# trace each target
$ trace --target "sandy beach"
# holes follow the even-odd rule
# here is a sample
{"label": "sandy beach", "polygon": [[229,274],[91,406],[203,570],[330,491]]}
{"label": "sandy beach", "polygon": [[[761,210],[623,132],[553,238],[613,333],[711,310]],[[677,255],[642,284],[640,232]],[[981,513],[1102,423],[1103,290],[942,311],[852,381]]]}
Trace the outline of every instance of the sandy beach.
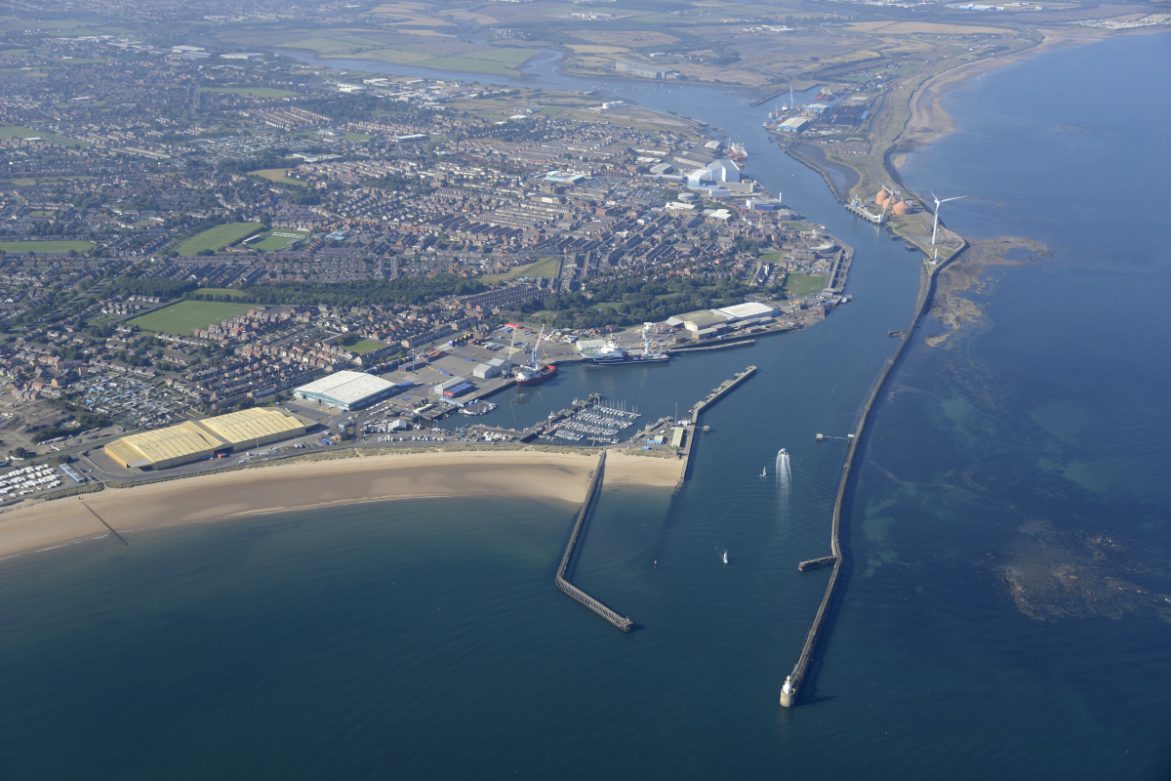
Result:
{"label": "sandy beach", "polygon": [[[896,142],[907,142],[911,148],[918,148],[934,142],[955,130],[954,121],[943,106],[943,97],[973,78],[1008,65],[1060,47],[1079,45],[1100,41],[1108,36],[1103,31],[1089,28],[1076,29],[1044,30],[1042,40],[1035,45],[1009,55],[982,59],[953,68],[928,78],[910,97],[910,116]],[[893,156],[892,163],[896,168],[901,167],[905,153],[900,153]]]}
{"label": "sandy beach", "polygon": [[[226,521],[261,514],[311,509],[335,505],[408,499],[454,497],[518,497],[579,503],[584,499],[590,473],[598,462],[594,455],[533,450],[406,453],[381,455],[260,467],[104,491],[16,508],[0,516],[0,558],[108,535],[108,531],[86,507],[86,504],[119,532]],[[680,479],[684,461],[611,452],[607,459],[605,487],[636,486],[672,489]]]}

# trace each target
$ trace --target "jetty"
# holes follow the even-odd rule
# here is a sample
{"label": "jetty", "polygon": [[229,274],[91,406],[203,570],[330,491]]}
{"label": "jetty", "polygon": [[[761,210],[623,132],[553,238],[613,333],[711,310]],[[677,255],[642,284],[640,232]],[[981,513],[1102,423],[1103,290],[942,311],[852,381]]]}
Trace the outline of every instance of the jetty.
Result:
{"label": "jetty", "polygon": [[837,556],[829,555],[811,559],[805,560],[798,563],[797,567],[798,571],[803,572],[832,565],[837,561]]}
{"label": "jetty", "polygon": [[[836,587],[841,576],[843,559],[840,537],[842,511],[855,467],[859,465],[862,451],[863,433],[879,398],[912,341],[909,336],[917,330],[929,310],[936,289],[938,274],[961,253],[962,249],[937,266],[925,266],[920,278],[920,287],[913,316],[893,355],[887,360],[874,384],[863,408],[855,431],[848,435],[849,447],[833,505],[830,541],[831,555],[801,562],[809,569],[833,565],[824,593],[807,634],[797,661],[781,686],[779,700],[781,707],[790,708],[795,704],[814,656],[820,635],[828,616]],[[828,438],[818,434],[819,441]]]}
{"label": "jetty", "polygon": [[[692,405],[690,409],[690,430],[686,435],[686,440],[682,445],[681,456],[685,461],[684,469],[680,478],[679,486],[685,481],[690,472],[692,452],[699,432],[698,422],[701,414],[730,392],[753,376],[757,370],[756,365],[749,365],[725,380],[708,393],[704,398]],[[679,424],[679,420],[674,423]]]}
{"label": "jetty", "polygon": [[598,599],[571,583],[566,576],[578,542],[583,536],[586,523],[602,487],[606,454],[604,449],[601,454],[586,496],[573,525],[570,536],[555,575],[555,585],[563,592],[610,623],[623,632],[630,632],[634,623],[630,618],[621,615]]}

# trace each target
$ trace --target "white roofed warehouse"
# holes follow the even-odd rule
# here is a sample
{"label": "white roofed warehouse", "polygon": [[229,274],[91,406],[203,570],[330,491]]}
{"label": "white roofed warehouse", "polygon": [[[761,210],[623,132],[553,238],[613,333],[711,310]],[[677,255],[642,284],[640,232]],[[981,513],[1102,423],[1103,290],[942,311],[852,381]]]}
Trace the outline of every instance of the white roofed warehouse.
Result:
{"label": "white roofed warehouse", "polygon": [[360,409],[390,397],[403,389],[393,383],[374,375],[348,370],[343,370],[294,389],[294,397],[316,402],[347,411]]}

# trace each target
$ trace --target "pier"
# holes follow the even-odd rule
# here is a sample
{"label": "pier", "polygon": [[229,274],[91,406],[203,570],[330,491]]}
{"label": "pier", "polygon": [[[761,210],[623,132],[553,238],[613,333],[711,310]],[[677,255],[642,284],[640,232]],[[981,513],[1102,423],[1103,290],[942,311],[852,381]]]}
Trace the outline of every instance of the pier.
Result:
{"label": "pier", "polygon": [[840,537],[842,512],[855,467],[859,465],[865,428],[880,396],[912,341],[909,336],[917,330],[929,310],[936,288],[938,275],[962,250],[936,267],[924,267],[915,309],[905,337],[901,339],[894,353],[884,365],[874,384],[863,408],[855,431],[849,435],[849,446],[835,498],[832,514],[830,545],[832,554],[803,562],[813,568],[812,562],[824,562],[815,566],[828,566],[832,559],[832,568],[824,593],[807,634],[797,661],[781,686],[779,700],[781,707],[790,708],[795,704],[813,658],[821,632],[825,624],[843,567],[843,558]]}
{"label": "pier", "polygon": [[629,632],[633,626],[633,622],[630,618],[622,616],[599,600],[583,591],[568,580],[566,574],[579,540],[583,535],[586,522],[602,486],[606,453],[603,449],[601,454],[586,496],[574,522],[569,539],[555,575],[555,585],[563,592],[604,619],[623,632]]}
{"label": "pier", "polygon": [[691,455],[699,432],[698,421],[703,412],[727,394],[754,375],[757,370],[756,365],[748,365],[708,393],[704,398],[692,405],[690,409],[690,426],[686,434],[686,440],[682,445],[681,457],[686,461],[679,483],[680,487],[689,474],[691,466]]}
{"label": "pier", "polygon": [[837,561],[837,556],[829,555],[811,559],[805,560],[798,563],[797,567],[798,571],[803,572],[832,565]]}
{"label": "pier", "polygon": [[758,368],[754,365],[749,365],[720,384],[701,400],[697,402],[690,408],[691,420],[693,427],[698,421],[700,414],[715,403],[725,395],[755,374]]}

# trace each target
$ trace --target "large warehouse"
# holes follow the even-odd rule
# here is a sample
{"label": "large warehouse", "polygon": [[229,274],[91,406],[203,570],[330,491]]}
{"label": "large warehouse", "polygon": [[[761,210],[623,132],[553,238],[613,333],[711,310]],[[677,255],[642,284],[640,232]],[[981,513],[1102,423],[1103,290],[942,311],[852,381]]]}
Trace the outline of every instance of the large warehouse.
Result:
{"label": "large warehouse", "polygon": [[189,421],[159,429],[129,435],[108,443],[103,449],[106,455],[124,468],[161,469],[212,457],[215,453],[254,447],[289,438],[304,433],[306,427],[299,419],[280,410],[269,408],[253,408],[197,421]]}
{"label": "large warehouse", "polygon": [[294,396],[301,399],[316,401],[346,411],[360,409],[392,396],[403,389],[393,383],[374,375],[348,370],[343,370],[294,389]]}

